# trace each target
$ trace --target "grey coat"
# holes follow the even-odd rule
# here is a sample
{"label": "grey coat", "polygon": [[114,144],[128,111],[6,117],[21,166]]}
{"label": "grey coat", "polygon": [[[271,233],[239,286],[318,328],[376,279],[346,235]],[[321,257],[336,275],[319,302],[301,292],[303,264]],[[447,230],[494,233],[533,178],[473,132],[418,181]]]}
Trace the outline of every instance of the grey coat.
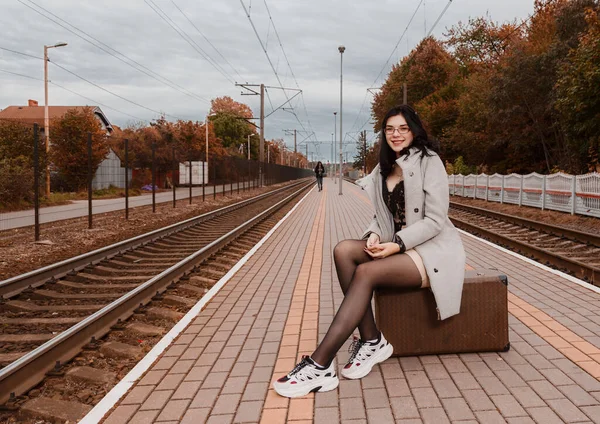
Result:
{"label": "grey coat", "polygon": [[383,201],[382,190],[382,178],[379,165],[368,176],[356,182],[367,192],[375,209],[375,216],[364,234],[363,239],[373,232],[379,235],[381,242],[391,242],[395,236],[401,238],[407,250],[414,249],[421,257],[424,263],[437,306],[439,319],[445,319],[459,313],[465,269],[465,253],[459,233],[448,218],[449,196],[447,173],[439,156],[431,151],[432,156],[424,156],[421,160],[421,153],[415,148],[411,148],[409,155],[398,159],[396,163],[402,168],[404,178],[406,226],[394,235],[393,216]]}

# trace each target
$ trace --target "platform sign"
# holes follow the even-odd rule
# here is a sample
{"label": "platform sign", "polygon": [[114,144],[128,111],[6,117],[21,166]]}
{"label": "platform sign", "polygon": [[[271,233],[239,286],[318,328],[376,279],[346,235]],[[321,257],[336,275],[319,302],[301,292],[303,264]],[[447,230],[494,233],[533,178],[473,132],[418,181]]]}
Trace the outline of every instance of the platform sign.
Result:
{"label": "platform sign", "polygon": [[[192,185],[201,185],[203,182],[202,174],[203,166],[202,166],[204,162],[200,161],[192,161]],[[179,163],[179,185],[189,185],[190,163],[191,162]],[[208,176],[208,166],[204,165],[204,181],[207,185],[209,181]]]}

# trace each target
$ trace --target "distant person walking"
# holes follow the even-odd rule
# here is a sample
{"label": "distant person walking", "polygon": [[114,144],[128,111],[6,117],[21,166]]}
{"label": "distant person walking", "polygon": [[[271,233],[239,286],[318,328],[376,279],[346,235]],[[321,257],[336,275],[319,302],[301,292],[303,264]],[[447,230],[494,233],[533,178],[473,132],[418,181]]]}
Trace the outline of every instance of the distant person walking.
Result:
{"label": "distant person walking", "polygon": [[323,183],[323,178],[325,171],[324,167],[321,161],[320,160],[315,168],[315,172],[319,191],[322,191]]}

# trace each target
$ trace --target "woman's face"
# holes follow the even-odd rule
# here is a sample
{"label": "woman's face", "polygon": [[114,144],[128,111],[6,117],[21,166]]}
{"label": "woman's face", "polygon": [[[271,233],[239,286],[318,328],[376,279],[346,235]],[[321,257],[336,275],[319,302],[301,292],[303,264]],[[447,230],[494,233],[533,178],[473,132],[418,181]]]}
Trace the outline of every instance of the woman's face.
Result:
{"label": "woman's face", "polygon": [[391,149],[398,155],[403,149],[409,147],[412,143],[413,139],[413,135],[404,117],[401,114],[390,117],[387,121],[385,131],[386,140]]}

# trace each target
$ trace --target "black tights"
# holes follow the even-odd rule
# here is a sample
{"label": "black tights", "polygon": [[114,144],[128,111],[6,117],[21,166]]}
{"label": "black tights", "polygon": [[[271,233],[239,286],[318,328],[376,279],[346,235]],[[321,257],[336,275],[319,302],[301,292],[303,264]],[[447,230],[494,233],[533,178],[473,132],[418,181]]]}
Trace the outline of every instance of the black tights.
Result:
{"label": "black tights", "polygon": [[357,326],[362,340],[370,340],[375,339],[380,335],[376,326],[371,304],[371,300],[375,289],[385,287],[410,288],[416,288],[421,286],[421,276],[418,269],[411,258],[405,254],[395,254],[385,258],[374,260],[363,251],[366,241],[356,240],[344,240],[336,245],[334,249],[334,259],[340,285],[344,295],[344,299],[331,324],[323,340],[311,356],[313,360],[322,365],[327,365],[331,362],[338,351]]}

